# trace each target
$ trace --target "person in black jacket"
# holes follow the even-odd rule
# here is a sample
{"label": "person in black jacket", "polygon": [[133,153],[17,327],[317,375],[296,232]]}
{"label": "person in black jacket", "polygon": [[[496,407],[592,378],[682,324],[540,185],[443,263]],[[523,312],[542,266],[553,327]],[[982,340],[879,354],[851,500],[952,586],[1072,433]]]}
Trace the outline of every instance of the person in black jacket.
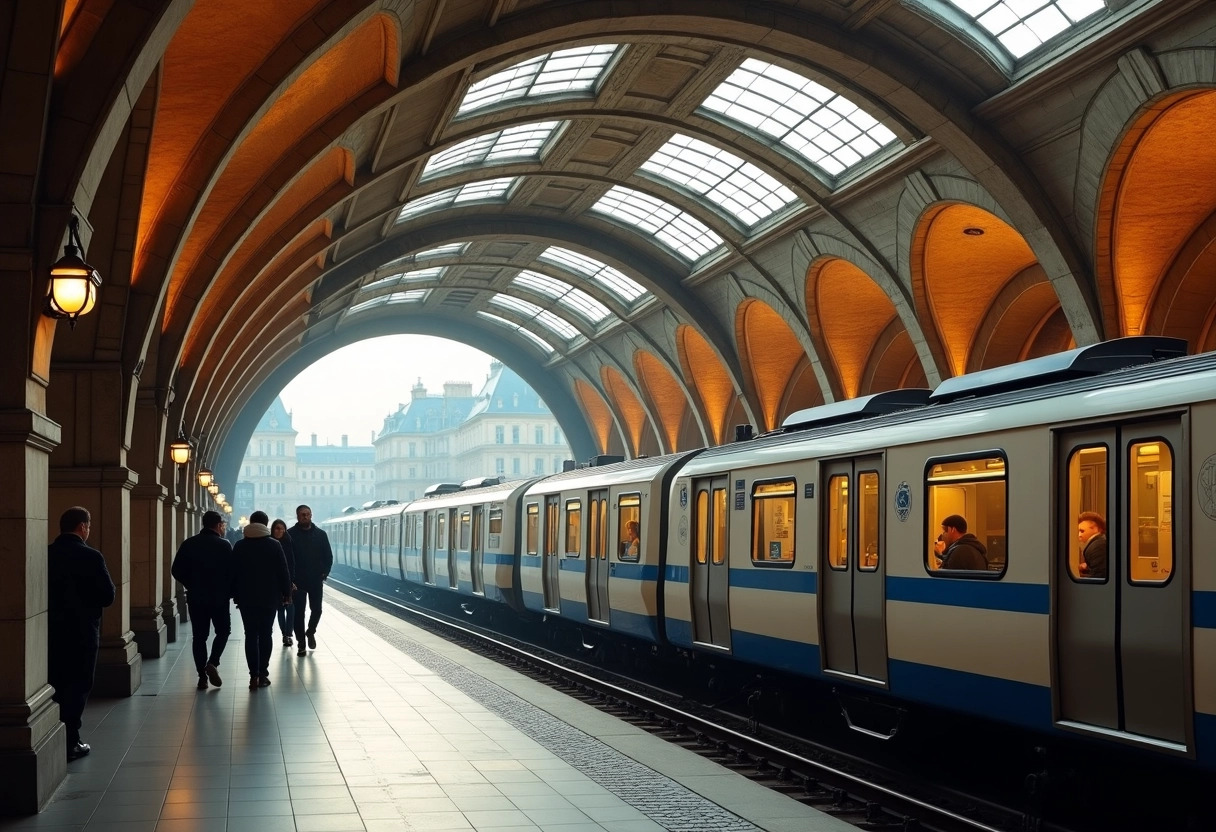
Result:
{"label": "person in black jacket", "polygon": [[955,514],[945,517],[941,524],[942,532],[935,550],[941,558],[939,569],[946,570],[960,570],[983,571],[987,570],[986,546],[973,534],[967,533],[967,520],[960,515]]}
{"label": "person in black jacket", "polygon": [[60,534],[48,547],[48,682],[56,689],[52,697],[60,709],[60,717],[67,729],[67,757],[70,762],[89,753],[91,748],[80,736],[82,716],[94,679],[98,650],[102,608],[110,606],[115,599],[116,590],[101,553],[86,544],[91,528],[91,516],[87,509],[77,506],[65,510],[59,521]]}
{"label": "person in black jacket", "polygon": [[[271,525],[271,535],[283,548],[292,583],[292,593],[296,590],[295,581],[295,561],[291,540],[287,533],[287,525],[284,520],[276,518]],[[294,627],[294,602],[279,607],[277,613],[278,622],[284,647],[289,647],[293,645],[292,634]]]}
{"label": "person in black jacket", "polygon": [[250,675],[250,690],[270,685],[268,671],[273,645],[273,629],[277,609],[288,601],[291,591],[290,575],[282,546],[273,538],[267,525],[268,517],[265,512],[255,511],[250,516],[250,521],[244,528],[244,538],[232,549],[236,564],[234,594],[245,628],[245,652]]}
{"label": "person in black jacket", "polygon": [[1086,578],[1105,579],[1107,575],[1108,547],[1106,533],[1106,522],[1101,514],[1091,511],[1085,511],[1078,516],[1078,541],[1082,548],[1080,567],[1081,576]]}
{"label": "person in black jacket", "polygon": [[[217,668],[231,633],[231,605],[234,578],[232,547],[224,536],[226,522],[217,511],[206,511],[202,519],[203,530],[181,543],[173,561],[170,573],[187,589],[187,605],[192,627],[192,646],[194,662],[198,673],[198,690],[207,690],[208,681],[218,687],[223,683]],[[213,626],[215,634],[209,653],[207,643]]]}
{"label": "person in black jacket", "polygon": [[[298,643],[297,656],[306,656],[305,639],[309,648],[316,649],[315,633],[322,613],[323,582],[327,579],[333,564],[333,554],[326,532],[312,523],[312,511],[308,505],[299,505],[296,510],[297,522],[289,531],[295,556],[295,583],[298,588],[294,595],[295,615],[295,630]],[[305,625],[305,605],[306,601],[311,608],[306,629]]]}

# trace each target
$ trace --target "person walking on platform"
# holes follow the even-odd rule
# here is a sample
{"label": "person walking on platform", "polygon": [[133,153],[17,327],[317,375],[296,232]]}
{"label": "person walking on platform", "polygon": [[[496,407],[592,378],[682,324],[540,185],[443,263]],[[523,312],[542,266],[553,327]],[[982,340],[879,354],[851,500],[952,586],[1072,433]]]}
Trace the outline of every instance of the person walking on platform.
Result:
{"label": "person walking on platform", "polygon": [[[206,690],[209,682],[217,687],[223,685],[218,666],[231,632],[231,600],[233,584],[233,558],[231,546],[225,537],[225,521],[218,512],[208,511],[203,514],[201,532],[181,542],[173,562],[170,573],[187,589],[187,605],[192,627],[192,652],[198,675],[197,689]],[[207,642],[213,627],[215,635],[209,651]]]}
{"label": "person walking on platform", "polygon": [[60,718],[66,727],[67,759],[73,761],[88,754],[92,749],[80,736],[83,712],[93,684],[97,659],[102,608],[110,606],[115,600],[116,590],[101,553],[86,544],[91,528],[91,516],[87,509],[77,506],[65,510],[59,521],[60,534],[48,547],[48,680],[55,690],[52,698],[60,707]]}
{"label": "person walking on platform", "polygon": [[[305,656],[307,652],[305,645],[307,638],[307,648],[316,649],[315,635],[322,609],[323,584],[330,572],[333,562],[333,554],[326,532],[313,524],[311,507],[301,504],[296,510],[297,522],[289,531],[296,561],[295,578],[297,589],[294,596],[295,614],[294,626],[298,645],[297,656]],[[305,607],[306,601],[309,608],[307,628],[305,624]]]}
{"label": "person walking on platform", "polygon": [[291,591],[290,575],[282,546],[273,538],[267,525],[268,517],[265,512],[255,511],[250,516],[250,521],[244,528],[244,538],[232,549],[236,564],[235,573],[234,596],[245,628],[245,649],[250,678],[249,689],[269,686],[269,664],[273,646],[273,629],[277,609],[288,601]]}
{"label": "person walking on platform", "polygon": [[[295,578],[295,559],[290,537],[287,533],[287,525],[284,520],[276,518],[271,525],[271,533],[273,538],[278,541],[283,548],[292,582],[292,590],[293,596],[296,589]],[[294,602],[279,607],[277,612],[278,622],[282,637],[284,648],[293,646],[292,633],[294,629]]]}

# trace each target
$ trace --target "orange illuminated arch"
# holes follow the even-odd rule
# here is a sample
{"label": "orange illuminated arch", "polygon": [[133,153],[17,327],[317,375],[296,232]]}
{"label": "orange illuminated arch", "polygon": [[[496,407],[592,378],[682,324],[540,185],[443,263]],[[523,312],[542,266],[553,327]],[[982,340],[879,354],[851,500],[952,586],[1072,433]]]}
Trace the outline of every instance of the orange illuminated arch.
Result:
{"label": "orange illuminated arch", "polygon": [[1203,349],[1216,303],[1216,235],[1216,143],[1211,140],[1212,125],[1216,122],[1216,90],[1183,93],[1156,104],[1131,127],[1108,168],[1100,196],[1100,217],[1109,217],[1109,229],[1098,228],[1097,275],[1105,298],[1114,295],[1114,323],[1120,334],[1169,334],[1188,339],[1192,349]]}
{"label": "orange illuminated arch", "polygon": [[954,203],[936,206],[925,213],[913,239],[912,266],[914,283],[918,284],[918,309],[922,321],[932,322],[951,373],[957,375],[967,372],[975,338],[993,303],[1007,283],[1037,262],[1027,242],[1018,231],[991,213],[974,205]]}
{"label": "orange illuminated arch", "polygon": [[812,264],[807,275],[808,320],[819,323],[811,328],[813,335],[818,333],[817,348],[830,357],[837,374],[843,397],[853,398],[859,395],[867,367],[879,338],[893,322],[902,329],[894,305],[883,290],[862,270],[848,261],[837,258],[826,258]]}
{"label": "orange illuminated arch", "polygon": [[682,428],[689,411],[687,399],[679,383],[660,360],[650,352],[639,350],[634,355],[634,368],[641,387],[649,401],[653,412],[660,422],[658,427],[666,442],[666,451],[673,452],[680,450],[679,441]]}
{"label": "orange illuminated arch", "polygon": [[597,391],[588,383],[581,379],[575,379],[574,388],[575,395],[587,419],[593,436],[596,442],[599,453],[604,454],[608,453],[610,449],[610,440],[613,424],[613,418],[610,410],[606,403]]}
{"label": "orange illuminated arch", "polygon": [[737,402],[735,388],[723,364],[706,339],[693,327],[683,324],[677,328],[676,337],[677,351],[686,382],[697,395],[714,444],[722,444],[726,439],[728,423]]}
{"label": "orange illuminated arch", "polygon": [[762,301],[750,299],[741,304],[736,315],[736,331],[740,349],[763,420],[762,430],[773,430],[787,413],[822,401],[821,394],[811,372],[805,351],[789,326],[776,311]]}
{"label": "orange illuminated arch", "polygon": [[647,417],[645,409],[622,374],[611,367],[605,366],[601,368],[601,381],[624,426],[630,453],[635,457],[641,453]]}

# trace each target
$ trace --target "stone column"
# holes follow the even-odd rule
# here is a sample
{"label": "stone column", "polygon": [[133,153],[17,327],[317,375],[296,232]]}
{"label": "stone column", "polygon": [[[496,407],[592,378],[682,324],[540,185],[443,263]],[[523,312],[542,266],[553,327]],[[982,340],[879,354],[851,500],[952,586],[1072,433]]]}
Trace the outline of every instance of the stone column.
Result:
{"label": "stone column", "polygon": [[162,564],[161,574],[162,588],[161,616],[165,629],[167,642],[172,643],[176,641],[178,631],[176,583],[171,574],[172,561],[181,539],[178,521],[178,508],[181,500],[170,490],[161,506],[163,517],[163,545],[160,557]]}
{"label": "stone column", "polygon": [[[0,815],[33,814],[46,804],[66,775],[66,733],[47,681],[47,481],[50,452],[60,441],[60,427],[40,413],[26,409],[0,409],[0,470],[5,472],[6,484],[0,491],[0,539],[3,543],[3,578],[0,582],[0,663],[5,669],[0,675],[0,784]],[[0,355],[0,365],[12,371],[15,363]]]}
{"label": "stone column", "polygon": [[132,490],[131,508],[131,626],[140,655],[145,659],[158,658],[164,655],[168,638],[162,615],[162,577],[164,542],[162,525],[164,517],[163,505],[167,490],[159,484],[137,486]]}
{"label": "stone column", "polygon": [[68,507],[78,504],[88,509],[93,517],[89,545],[101,551],[117,591],[114,603],[103,611],[100,644],[93,695],[106,696],[130,696],[141,683],[141,660],[131,627],[130,602],[131,588],[130,549],[131,493],[138,481],[136,473],[125,466],[79,467],[67,468],[51,467],[49,501],[52,516],[56,518]]}
{"label": "stone column", "polygon": [[[176,520],[179,542],[189,536],[195,524],[194,512],[190,496],[194,490],[188,482],[184,490],[185,499],[180,499],[176,507]],[[188,608],[186,602],[184,586],[174,580],[173,585],[173,596],[180,625],[186,625],[189,621]],[[185,629],[185,637],[189,637],[189,631]]]}

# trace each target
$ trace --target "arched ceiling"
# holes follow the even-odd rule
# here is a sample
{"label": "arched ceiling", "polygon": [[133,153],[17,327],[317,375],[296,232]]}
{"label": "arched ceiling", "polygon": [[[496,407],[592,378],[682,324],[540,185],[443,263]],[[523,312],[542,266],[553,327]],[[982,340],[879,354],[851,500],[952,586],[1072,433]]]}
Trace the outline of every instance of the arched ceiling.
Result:
{"label": "arched ceiling", "polygon": [[[970,112],[1017,82],[1024,53],[1119,21],[1118,8],[1095,0],[1042,0],[1033,20],[997,28],[956,0],[672,0],[657,13],[649,0],[430,0],[285,0],[273,3],[164,0],[169,40],[145,42],[150,123],[127,125],[146,131],[147,162],[139,174],[139,215],[128,224],[132,290],[149,298],[125,323],[155,354],[140,388],[173,390],[174,414],[221,445],[298,354],[323,355],[363,331],[432,331],[458,340],[511,345],[513,365],[528,377],[546,377],[585,418],[584,434],[599,451],[671,448],[686,434],[725,442],[732,419],[778,424],[782,408],[925,379],[926,340],[940,339],[943,364],[928,373],[961,372],[986,309],[946,315],[946,309],[980,297],[989,305],[1012,276],[1043,262],[1038,295],[1016,307],[1021,319],[1058,330],[1063,320],[1051,287],[1079,261],[1076,244],[1056,223],[1045,193],[1004,164],[1010,148]],[[862,249],[844,215],[871,191],[894,185],[930,157],[944,159],[980,189],[1000,195],[1000,211],[945,201],[921,220],[926,287],[921,298],[892,296],[898,258],[867,249],[884,279],[845,259],[834,259],[805,301],[807,273],[773,274],[762,253],[813,220],[834,221]],[[61,63],[83,53],[115,0],[75,0],[66,4]],[[1000,263],[999,278],[957,297],[956,276],[975,273],[983,261]],[[987,226],[980,253],[960,261],[957,236],[976,222]],[[880,315],[850,322],[845,294],[850,288]],[[929,336],[907,324],[926,308]]]}

